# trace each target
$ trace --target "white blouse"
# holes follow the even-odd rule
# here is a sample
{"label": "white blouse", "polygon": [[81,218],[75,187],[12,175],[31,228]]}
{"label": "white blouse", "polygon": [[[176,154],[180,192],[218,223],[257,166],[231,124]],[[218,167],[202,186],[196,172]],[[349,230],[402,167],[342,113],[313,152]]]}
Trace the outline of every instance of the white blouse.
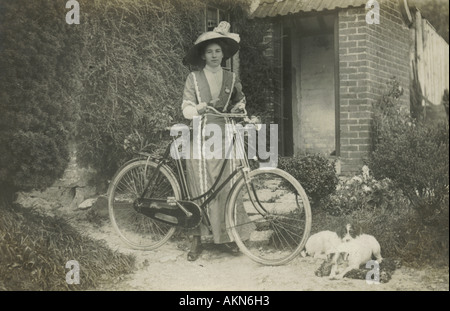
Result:
{"label": "white blouse", "polygon": [[212,99],[213,100],[218,99],[222,87],[223,75],[223,70],[221,66],[215,67],[211,67],[207,65],[203,69],[210,88]]}

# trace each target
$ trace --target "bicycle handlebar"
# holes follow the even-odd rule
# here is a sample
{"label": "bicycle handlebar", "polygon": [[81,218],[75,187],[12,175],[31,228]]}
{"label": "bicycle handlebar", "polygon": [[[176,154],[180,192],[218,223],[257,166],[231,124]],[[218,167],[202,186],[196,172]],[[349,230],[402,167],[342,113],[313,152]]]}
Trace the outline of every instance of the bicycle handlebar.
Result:
{"label": "bicycle handlebar", "polygon": [[[213,112],[212,114],[215,115],[227,117],[234,117],[238,118],[239,117],[243,117],[241,118],[247,117],[247,112],[245,108],[244,108],[242,113],[225,113],[218,111],[216,108],[209,106],[206,107],[207,110],[211,110]],[[205,114],[209,114],[206,111]],[[209,113],[210,114],[212,113]]]}

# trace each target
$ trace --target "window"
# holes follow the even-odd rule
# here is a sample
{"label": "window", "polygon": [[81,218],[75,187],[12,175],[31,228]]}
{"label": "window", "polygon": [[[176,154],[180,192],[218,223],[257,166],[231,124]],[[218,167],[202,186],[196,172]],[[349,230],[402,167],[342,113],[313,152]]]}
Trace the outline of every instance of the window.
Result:
{"label": "window", "polygon": [[211,31],[218,25],[220,21],[226,21],[230,22],[229,14],[227,13],[223,10],[211,7],[206,7],[205,10],[205,31]]}

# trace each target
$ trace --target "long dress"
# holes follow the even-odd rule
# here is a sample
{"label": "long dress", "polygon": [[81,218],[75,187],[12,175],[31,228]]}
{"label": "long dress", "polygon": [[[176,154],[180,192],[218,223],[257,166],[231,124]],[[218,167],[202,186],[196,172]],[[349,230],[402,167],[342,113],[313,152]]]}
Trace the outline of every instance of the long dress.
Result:
{"label": "long dress", "polygon": [[[225,142],[226,131],[225,126],[226,122],[224,118],[210,115],[196,116],[185,112],[190,111],[196,113],[195,106],[202,102],[209,103],[213,100],[217,100],[212,104],[208,104],[220,111],[228,110],[238,103],[245,103],[245,96],[242,91],[242,86],[235,73],[220,69],[213,72],[205,68],[203,70],[191,72],[186,81],[183,96],[182,109],[188,119],[198,118],[199,122],[192,122],[200,127],[194,132],[201,133],[207,124],[216,124],[221,128],[222,142]],[[203,194],[212,186],[219,176],[220,171],[225,160],[226,145],[222,144],[222,157],[218,159],[205,158],[205,154],[200,153],[200,158],[194,158],[194,144],[199,144],[201,149],[208,137],[191,137],[191,158],[186,160],[186,177],[191,197],[197,197]],[[207,211],[211,225],[209,229],[204,223],[189,233],[193,235],[209,236],[213,234],[214,244],[226,243],[231,241],[226,229],[225,220],[226,202],[232,186],[233,179],[219,192],[214,200],[209,203]],[[231,173],[235,168],[236,160],[228,160],[227,164],[219,182],[220,185]],[[242,201],[238,200],[238,217],[242,223],[249,223],[248,218],[243,208]],[[252,225],[244,225],[239,228],[241,238],[247,239],[253,229]],[[201,204],[203,200],[196,202]]]}

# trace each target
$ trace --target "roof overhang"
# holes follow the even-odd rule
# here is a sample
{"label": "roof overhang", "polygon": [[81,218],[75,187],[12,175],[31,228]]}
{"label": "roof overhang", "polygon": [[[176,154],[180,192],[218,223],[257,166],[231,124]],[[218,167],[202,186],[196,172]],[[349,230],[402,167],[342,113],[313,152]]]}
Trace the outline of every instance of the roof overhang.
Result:
{"label": "roof overhang", "polygon": [[338,9],[343,9],[353,7],[365,7],[367,3],[367,0],[259,0],[259,4],[250,16],[250,18],[261,18],[283,16],[299,13],[321,12],[326,11],[332,11]]}

